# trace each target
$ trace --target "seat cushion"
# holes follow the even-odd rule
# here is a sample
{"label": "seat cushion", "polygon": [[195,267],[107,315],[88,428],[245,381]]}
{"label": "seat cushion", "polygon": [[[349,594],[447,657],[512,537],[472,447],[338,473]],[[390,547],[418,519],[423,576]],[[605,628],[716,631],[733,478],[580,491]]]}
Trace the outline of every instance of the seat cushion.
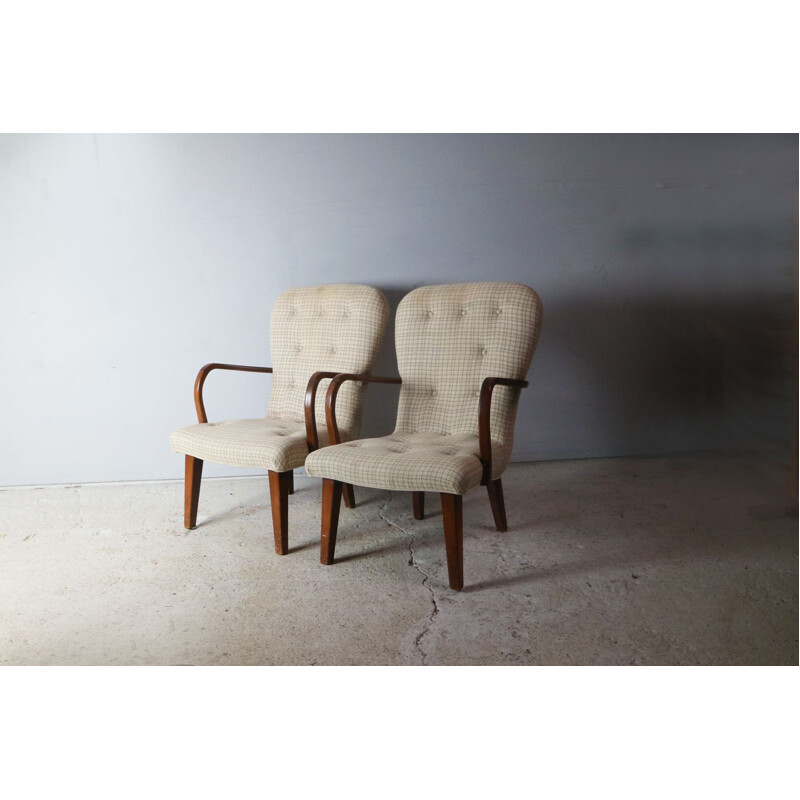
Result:
{"label": "seat cushion", "polygon": [[479,456],[478,437],[470,435],[445,435],[434,433],[420,433],[412,434],[396,432],[390,436],[359,440],[318,450],[308,456],[305,463],[306,471],[310,476],[328,478],[359,486],[402,491],[425,491],[455,494],[462,494],[481,483],[483,468]]}
{"label": "seat cushion", "polygon": [[[191,425],[175,431],[169,438],[174,451],[212,462],[243,467],[254,467],[281,472],[303,466],[308,452],[305,425],[299,422],[268,417],[257,419],[244,419]],[[322,428],[318,428],[320,447],[328,441],[327,432]]]}

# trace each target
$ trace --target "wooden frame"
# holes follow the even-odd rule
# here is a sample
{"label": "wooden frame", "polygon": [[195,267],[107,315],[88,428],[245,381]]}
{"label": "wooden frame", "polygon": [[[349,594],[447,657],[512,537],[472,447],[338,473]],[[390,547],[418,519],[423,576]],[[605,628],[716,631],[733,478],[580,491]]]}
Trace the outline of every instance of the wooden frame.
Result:
{"label": "wooden frame", "polygon": [[421,491],[412,492],[412,497],[413,515],[416,520],[420,520],[424,519],[425,492]]}
{"label": "wooden frame", "polygon": [[288,508],[289,482],[293,474],[291,470],[279,472],[268,470],[275,550],[278,555],[284,555],[288,553]]}
{"label": "wooden frame", "polygon": [[528,382],[523,380],[495,377],[486,377],[482,383],[479,399],[478,422],[480,459],[484,466],[482,485],[487,485],[491,479],[492,469],[491,434],[490,424],[492,393],[496,386],[505,386],[522,389],[528,386]]}
{"label": "wooden frame", "polygon": [[[483,466],[482,485],[486,485],[496,529],[501,532],[507,531],[507,524],[501,478],[492,479],[491,410],[493,391],[497,385],[520,389],[525,388],[530,384],[524,380],[499,377],[488,377],[483,380],[479,396],[478,421],[479,457]],[[463,589],[463,530],[462,495],[441,493],[444,534],[450,587],[457,591]],[[342,483],[328,478],[323,480],[323,493],[320,560],[322,564],[331,565],[334,559]],[[345,373],[333,377],[327,391],[325,404],[326,420],[330,443],[337,444],[341,442],[335,415],[336,396],[342,384],[349,380],[379,383],[402,384],[402,379]],[[412,491],[414,519],[424,519],[424,490]]]}
{"label": "wooden frame", "polygon": [[233,371],[241,371],[265,373],[273,373],[272,367],[264,367],[237,365],[217,363],[210,363],[203,366],[198,373],[194,387],[194,400],[199,423],[207,423],[208,421],[203,400],[202,392],[205,381],[209,373],[214,370],[219,369]]}
{"label": "wooden frame", "polygon": [[329,437],[329,444],[341,444],[340,432],[335,417],[335,405],[338,392],[344,382],[353,380],[363,382],[390,384],[402,384],[401,378],[381,377],[367,374],[339,373],[332,379],[327,391],[325,405],[326,421]]}
{"label": "wooden frame", "polygon": [[312,374],[307,385],[304,404],[304,411],[309,453],[319,448],[318,434],[315,417],[315,407],[316,395],[319,384],[323,379],[336,377],[339,373],[327,371],[319,371]]}
{"label": "wooden frame", "polygon": [[[308,382],[305,398],[304,409],[306,429],[309,452],[316,450],[319,446],[315,415],[316,392],[322,379],[337,377],[340,373],[325,371],[320,371],[313,373]],[[356,506],[353,486],[349,484],[343,484],[343,495],[346,507],[352,509]]]}

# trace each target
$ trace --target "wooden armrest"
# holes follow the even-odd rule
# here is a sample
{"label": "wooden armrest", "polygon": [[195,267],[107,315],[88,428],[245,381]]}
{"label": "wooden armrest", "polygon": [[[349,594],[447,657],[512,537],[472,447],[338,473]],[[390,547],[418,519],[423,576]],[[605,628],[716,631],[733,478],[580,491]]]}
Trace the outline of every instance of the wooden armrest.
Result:
{"label": "wooden armrest", "polygon": [[245,371],[250,372],[273,373],[272,367],[262,367],[214,363],[210,363],[202,367],[198,373],[195,383],[194,390],[194,399],[199,423],[207,423],[207,418],[204,406],[202,392],[205,379],[212,370],[219,369],[235,371]]}
{"label": "wooden armrest", "polygon": [[305,423],[308,448],[309,452],[312,452],[318,448],[319,444],[315,416],[315,408],[316,394],[320,381],[327,378],[333,378],[339,374],[335,372],[319,371],[312,374],[307,385],[304,406]]}
{"label": "wooden armrest", "polygon": [[332,379],[327,391],[325,404],[326,420],[330,444],[339,444],[341,440],[335,416],[335,405],[338,392],[344,382],[353,380],[365,382],[391,384],[401,384],[402,380],[398,378],[374,376],[366,374],[339,373]]}
{"label": "wooden armrest", "polygon": [[479,440],[479,456],[484,468],[482,483],[487,485],[491,478],[492,470],[491,435],[490,426],[492,394],[495,386],[507,386],[520,389],[525,388],[529,385],[527,381],[515,379],[495,377],[487,377],[483,381],[480,392],[478,418]]}

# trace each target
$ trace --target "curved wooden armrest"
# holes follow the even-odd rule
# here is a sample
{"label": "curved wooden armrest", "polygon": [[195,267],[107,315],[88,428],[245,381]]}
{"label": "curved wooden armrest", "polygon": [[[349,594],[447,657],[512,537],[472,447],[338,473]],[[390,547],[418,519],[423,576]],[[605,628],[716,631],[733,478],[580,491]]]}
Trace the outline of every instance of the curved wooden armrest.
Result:
{"label": "curved wooden armrest", "polygon": [[484,468],[482,483],[487,484],[491,480],[492,468],[491,435],[490,426],[492,394],[495,386],[507,386],[520,389],[525,388],[529,385],[527,381],[514,379],[495,377],[488,377],[483,380],[480,392],[478,418],[479,442],[479,450],[480,458]]}
{"label": "curved wooden armrest", "polygon": [[202,367],[198,373],[195,383],[194,390],[194,399],[199,423],[207,423],[207,418],[204,406],[202,392],[204,383],[208,375],[212,370],[219,369],[238,371],[269,373],[273,372],[272,367],[262,367],[214,363],[209,363]]}
{"label": "curved wooden armrest", "polygon": [[339,444],[341,440],[335,416],[335,405],[338,392],[344,382],[352,380],[365,382],[391,384],[401,384],[402,380],[398,378],[374,376],[366,374],[339,373],[332,379],[327,391],[325,404],[326,420],[330,444]]}
{"label": "curved wooden armrest", "polygon": [[324,379],[329,378],[333,378],[340,373],[324,371],[319,371],[312,374],[307,385],[304,406],[305,423],[308,448],[309,452],[312,452],[318,448],[319,444],[315,416],[315,407],[316,395],[319,383]]}

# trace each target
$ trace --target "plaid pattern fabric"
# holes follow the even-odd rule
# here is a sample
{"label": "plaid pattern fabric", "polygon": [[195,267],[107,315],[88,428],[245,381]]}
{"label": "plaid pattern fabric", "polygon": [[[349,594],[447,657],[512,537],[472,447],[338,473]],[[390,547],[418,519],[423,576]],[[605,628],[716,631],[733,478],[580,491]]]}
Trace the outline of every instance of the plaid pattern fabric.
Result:
{"label": "plaid pattern fabric", "polygon": [[[303,421],[305,392],[309,378],[316,371],[349,372],[369,372],[382,339],[389,313],[387,300],[379,290],[365,285],[330,285],[316,287],[291,289],[280,296],[273,307],[270,326],[273,378],[267,416],[280,419]],[[364,384],[348,381],[337,396],[337,418],[342,440],[356,438],[360,429]],[[329,380],[325,379],[319,385],[316,400],[316,418],[324,423],[324,402]]]}
{"label": "plaid pattern fabric", "polygon": [[[304,418],[305,392],[309,378],[316,371],[347,372],[369,372],[383,336],[388,316],[388,303],[380,291],[370,286],[342,284],[291,289],[280,296],[273,307],[270,325],[273,374],[267,418],[192,425],[172,433],[171,444],[175,451],[218,463],[283,471],[303,465],[307,452]],[[337,411],[342,439],[347,441],[357,436],[360,426],[364,385],[348,381],[337,397]],[[324,424],[324,403],[329,379],[319,383],[315,408],[321,447],[328,440]]]}
{"label": "plaid pattern fabric", "polygon": [[[306,462],[306,469],[311,475],[333,478],[355,484],[402,491],[421,490],[461,494],[481,482],[481,470],[478,458],[478,406],[481,385],[485,377],[525,378],[537,343],[542,319],[542,303],[537,293],[522,284],[494,282],[421,287],[408,294],[399,304],[395,322],[398,366],[402,380],[395,431],[392,436],[361,441],[357,446],[335,446],[311,455]],[[510,458],[519,391],[506,386],[494,388],[491,421],[493,478],[500,477]]]}
{"label": "plaid pattern fabric", "polygon": [[305,467],[308,475],[331,478],[356,485],[404,491],[426,491],[462,494],[481,482],[483,468],[479,456],[478,438],[470,435],[450,436],[433,433],[401,434],[396,432],[390,436],[358,440],[317,451],[308,456]]}
{"label": "plaid pattern fabric", "polygon": [[[308,454],[305,425],[298,422],[268,418],[246,419],[192,425],[174,432],[171,437],[171,443],[174,450],[211,462],[243,467],[254,467],[283,472],[303,465]],[[319,441],[321,447],[328,443],[327,430],[318,426]]]}

